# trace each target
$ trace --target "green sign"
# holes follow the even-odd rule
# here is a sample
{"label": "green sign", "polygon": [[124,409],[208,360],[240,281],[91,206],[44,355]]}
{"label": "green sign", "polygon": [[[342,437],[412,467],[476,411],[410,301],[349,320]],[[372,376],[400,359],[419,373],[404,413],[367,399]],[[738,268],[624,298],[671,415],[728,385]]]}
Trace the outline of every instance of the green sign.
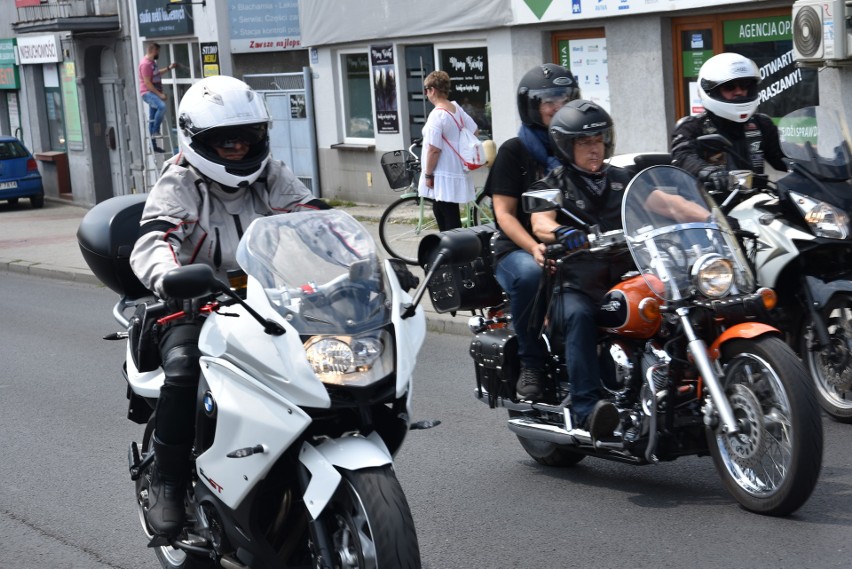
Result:
{"label": "green sign", "polygon": [[61,84],[63,99],[63,111],[65,123],[64,127],[65,129],[66,143],[76,149],[82,149],[83,137],[80,114],[79,105],[75,66],[74,61],[68,61],[60,64]]}
{"label": "green sign", "polygon": [[700,68],[706,60],[713,56],[713,50],[691,50],[683,52],[683,76],[689,78],[694,77],[698,77]]}
{"label": "green sign", "polygon": [[723,37],[725,45],[734,44],[752,44],[762,42],[787,41],[792,40],[792,21],[791,16],[775,16],[771,17],[724,21]]}
{"label": "green sign", "polygon": [[15,63],[15,39],[0,39],[0,89],[19,89],[20,83],[18,69]]}

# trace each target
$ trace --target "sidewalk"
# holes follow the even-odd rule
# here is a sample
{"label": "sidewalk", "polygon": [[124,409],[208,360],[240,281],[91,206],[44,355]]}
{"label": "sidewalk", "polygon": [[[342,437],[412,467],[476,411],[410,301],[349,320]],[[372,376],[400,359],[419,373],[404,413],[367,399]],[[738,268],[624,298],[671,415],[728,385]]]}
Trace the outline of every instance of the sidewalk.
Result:
{"label": "sidewalk", "polygon": [[[92,274],[83,258],[76,240],[76,231],[87,209],[67,202],[48,198],[43,209],[31,209],[28,200],[21,200],[15,207],[0,201],[0,272],[7,271],[63,280],[99,285],[100,281]],[[468,335],[467,319],[464,315],[454,316],[434,312],[426,296],[420,305],[425,309],[428,330],[445,333]],[[376,227],[384,206],[359,205],[351,207],[340,207],[365,225],[373,235],[377,235]],[[411,268],[422,280],[423,272],[417,267]],[[380,251],[382,246],[375,237]]]}

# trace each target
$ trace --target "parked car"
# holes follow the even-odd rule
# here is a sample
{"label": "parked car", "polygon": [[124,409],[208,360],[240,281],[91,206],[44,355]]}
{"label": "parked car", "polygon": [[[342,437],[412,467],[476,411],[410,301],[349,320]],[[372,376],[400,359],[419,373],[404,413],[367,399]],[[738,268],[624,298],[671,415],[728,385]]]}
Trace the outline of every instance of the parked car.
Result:
{"label": "parked car", "polygon": [[44,193],[42,179],[35,159],[31,153],[18,138],[11,136],[0,136],[0,200],[5,200],[12,204],[18,203],[19,198],[29,198],[33,208],[41,208],[44,204]]}

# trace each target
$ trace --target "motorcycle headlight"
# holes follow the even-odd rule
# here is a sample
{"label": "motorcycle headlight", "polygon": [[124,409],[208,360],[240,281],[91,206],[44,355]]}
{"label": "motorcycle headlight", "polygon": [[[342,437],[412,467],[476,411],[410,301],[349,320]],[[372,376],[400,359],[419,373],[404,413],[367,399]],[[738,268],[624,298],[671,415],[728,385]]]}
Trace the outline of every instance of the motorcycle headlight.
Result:
{"label": "motorcycle headlight", "polygon": [[691,275],[693,283],[700,293],[710,298],[721,298],[729,293],[734,281],[734,273],[732,261],[717,254],[708,254],[699,258],[693,266]]}
{"label": "motorcycle headlight", "polygon": [[846,239],[850,234],[848,215],[843,211],[828,203],[811,198],[794,192],[789,192],[791,198],[801,212],[813,233],[819,237],[839,239]]}
{"label": "motorcycle headlight", "polygon": [[323,383],[351,386],[365,386],[380,380],[392,372],[393,352],[392,338],[386,331],[375,332],[354,336],[314,336],[307,340],[304,345],[308,360],[314,372]]}

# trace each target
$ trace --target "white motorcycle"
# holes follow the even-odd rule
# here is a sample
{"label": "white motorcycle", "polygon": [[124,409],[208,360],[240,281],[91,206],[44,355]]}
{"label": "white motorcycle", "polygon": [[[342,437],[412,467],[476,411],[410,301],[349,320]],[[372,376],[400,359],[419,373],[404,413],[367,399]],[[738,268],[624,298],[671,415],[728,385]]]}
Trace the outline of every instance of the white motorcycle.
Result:
{"label": "white motorcycle", "polygon": [[[259,219],[249,226],[238,248],[237,261],[247,276],[243,291],[217,280],[206,264],[178,268],[163,280],[168,297],[182,300],[183,311],[177,313],[152,299],[130,271],[128,260],[145,196],[125,196],[106,201],[89,211],[77,232],[81,249],[93,272],[122,297],[114,309],[116,320],[131,329],[107,339],[129,339],[125,366],[130,420],[147,425],[140,445],[132,442],[128,458],[142,525],[162,566],[170,569],[307,567],[314,568],[420,568],[419,548],[410,509],[393,467],[393,459],[410,427],[411,375],[426,332],[423,311],[412,304],[397,275],[400,265],[380,260],[373,240],[362,225],[341,210],[286,214]],[[153,535],[146,520],[152,459],[153,413],[164,374],[137,349],[156,324],[134,335],[134,325],[205,315],[199,343],[202,352],[191,482],[185,495],[186,524],[179,536],[169,541]]]}

